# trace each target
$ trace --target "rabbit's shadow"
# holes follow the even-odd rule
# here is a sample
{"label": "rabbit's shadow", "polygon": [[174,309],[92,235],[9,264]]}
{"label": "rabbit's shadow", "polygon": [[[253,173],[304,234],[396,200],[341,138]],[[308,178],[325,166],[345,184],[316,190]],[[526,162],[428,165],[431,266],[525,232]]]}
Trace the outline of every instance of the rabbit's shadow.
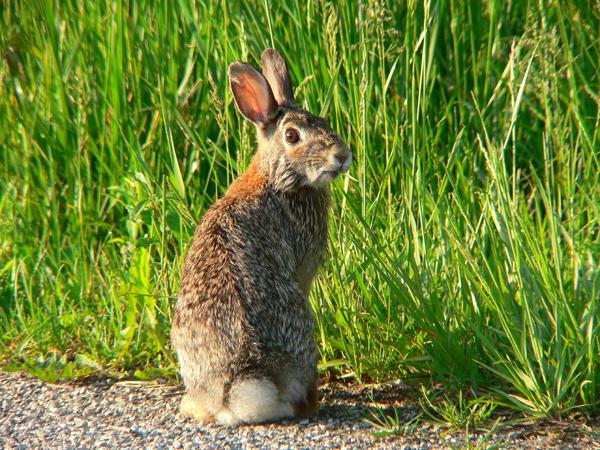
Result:
{"label": "rabbit's shadow", "polygon": [[306,420],[290,419],[283,423],[291,425],[302,423],[307,423],[317,425],[326,425],[334,422],[351,424],[371,422],[375,415],[401,413],[410,415],[415,408],[414,398],[407,386],[388,385],[375,388],[367,387],[347,386],[341,384],[320,388],[320,406],[316,416]]}

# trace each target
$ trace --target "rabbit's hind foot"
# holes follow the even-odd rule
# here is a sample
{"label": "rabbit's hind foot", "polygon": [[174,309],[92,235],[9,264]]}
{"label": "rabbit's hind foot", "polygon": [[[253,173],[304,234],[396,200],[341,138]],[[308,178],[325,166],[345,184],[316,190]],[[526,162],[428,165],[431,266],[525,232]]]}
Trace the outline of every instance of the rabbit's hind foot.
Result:
{"label": "rabbit's hind foot", "polygon": [[186,394],[183,398],[180,405],[180,414],[184,417],[189,417],[199,422],[203,422],[207,423],[215,421],[212,415],[207,409],[203,403],[198,399]]}
{"label": "rabbit's hind foot", "polygon": [[319,397],[316,385],[309,389],[306,395],[305,399],[293,402],[293,407],[294,415],[301,419],[307,419],[315,416],[319,409]]}

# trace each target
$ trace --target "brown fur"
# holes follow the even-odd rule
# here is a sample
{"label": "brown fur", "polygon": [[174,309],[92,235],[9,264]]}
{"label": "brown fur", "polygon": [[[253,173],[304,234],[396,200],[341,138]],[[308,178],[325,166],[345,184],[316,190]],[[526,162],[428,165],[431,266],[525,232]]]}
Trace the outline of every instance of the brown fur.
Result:
{"label": "brown fur", "polygon": [[268,182],[268,178],[259,172],[259,162],[255,159],[247,169],[247,171],[234,181],[227,191],[224,200],[232,201],[251,198],[260,195],[260,194]]}

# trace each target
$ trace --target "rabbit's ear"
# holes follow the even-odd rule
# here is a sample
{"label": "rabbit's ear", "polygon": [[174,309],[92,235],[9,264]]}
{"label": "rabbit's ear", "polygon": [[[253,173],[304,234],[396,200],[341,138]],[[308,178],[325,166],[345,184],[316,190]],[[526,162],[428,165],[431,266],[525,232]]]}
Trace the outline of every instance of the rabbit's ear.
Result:
{"label": "rabbit's ear", "polygon": [[294,102],[293,90],[287,65],[285,60],[278,51],[272,48],[267,48],[262,54],[263,73],[270,85],[276,100],[279,105],[290,104]]}
{"label": "rabbit's ear", "polygon": [[236,103],[241,113],[249,120],[263,127],[269,124],[276,115],[278,111],[278,106],[273,95],[271,88],[265,77],[250,65],[242,62],[235,62],[230,65],[228,72],[231,88],[233,92]]}

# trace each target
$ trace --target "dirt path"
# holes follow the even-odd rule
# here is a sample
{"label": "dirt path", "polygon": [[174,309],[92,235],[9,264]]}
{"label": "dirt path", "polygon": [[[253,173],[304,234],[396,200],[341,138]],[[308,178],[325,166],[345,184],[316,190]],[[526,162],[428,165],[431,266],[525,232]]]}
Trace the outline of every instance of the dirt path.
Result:
{"label": "dirt path", "polygon": [[[377,431],[364,417],[370,417],[366,408],[374,406],[373,398],[382,406],[394,404],[407,421],[416,414],[418,408],[403,401],[402,388],[384,391],[354,390],[327,384],[321,388],[322,404],[319,416],[309,421],[287,421],[282,423],[229,429],[215,425],[200,425],[177,415],[177,406],[182,392],[180,388],[166,385],[142,383],[117,383],[113,381],[46,383],[28,375],[0,372],[0,448],[192,448],[401,448],[408,449],[461,448],[465,447],[464,432],[449,433],[435,426],[421,423],[416,431],[399,436],[376,437],[372,434]],[[592,448],[600,446],[600,434],[581,433],[577,430],[550,432],[550,428],[540,428],[533,432],[526,427],[521,430],[505,429],[486,439],[484,431],[468,436],[472,445],[479,443],[483,448],[498,444],[502,448]]]}

